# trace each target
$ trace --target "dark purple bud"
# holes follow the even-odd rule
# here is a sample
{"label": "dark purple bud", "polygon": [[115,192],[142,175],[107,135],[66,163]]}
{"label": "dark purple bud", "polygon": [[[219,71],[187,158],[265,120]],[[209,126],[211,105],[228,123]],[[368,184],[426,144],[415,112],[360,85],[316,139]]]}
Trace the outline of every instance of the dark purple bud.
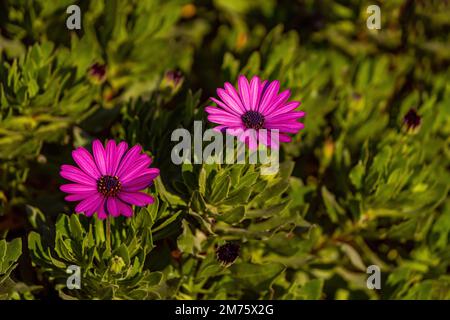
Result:
{"label": "dark purple bud", "polygon": [[226,265],[233,263],[237,258],[239,255],[240,251],[240,247],[238,244],[234,243],[225,243],[227,244],[221,246],[216,250],[217,260],[223,264]]}
{"label": "dark purple bud", "polygon": [[167,82],[168,83],[174,87],[176,87],[183,82],[184,78],[183,73],[179,70],[168,70],[165,75],[165,79]]}
{"label": "dark purple bud", "polygon": [[105,80],[106,76],[106,65],[98,63],[94,63],[96,64],[91,65],[88,72],[90,76],[94,78],[97,81],[102,82]]}
{"label": "dark purple bud", "polygon": [[361,94],[357,93],[358,92],[353,92],[352,95],[353,100],[360,100],[362,98]]}
{"label": "dark purple bud", "polygon": [[409,131],[411,129],[413,130],[417,128],[420,124],[421,122],[421,118],[419,114],[417,113],[416,109],[412,108],[406,113],[406,114],[403,119],[404,123]]}

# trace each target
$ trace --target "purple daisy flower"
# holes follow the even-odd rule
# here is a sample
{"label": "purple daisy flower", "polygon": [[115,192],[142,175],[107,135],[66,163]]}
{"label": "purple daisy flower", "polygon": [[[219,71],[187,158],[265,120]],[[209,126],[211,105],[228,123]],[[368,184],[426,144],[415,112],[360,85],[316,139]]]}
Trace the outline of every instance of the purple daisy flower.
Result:
{"label": "purple daisy flower", "polygon": [[88,216],[92,216],[96,211],[99,219],[104,219],[109,215],[116,217],[120,215],[130,217],[134,214],[131,205],[145,206],[154,202],[154,197],[140,191],[150,186],[155,178],[159,175],[159,169],[149,167],[153,160],[147,155],[141,154],[142,148],[138,144],[129,149],[127,143],[121,141],[118,145],[112,140],[108,141],[105,148],[99,140],[95,140],[92,145],[93,157],[85,148],[80,147],[72,152],[72,156],[78,167],[70,165],[62,165],[60,175],[64,178],[75,183],[61,185],[60,190],[69,194],[64,199],[68,201],[80,201],[75,208],[76,213],[84,213]]}
{"label": "purple daisy flower", "polygon": [[[291,93],[289,89],[279,93],[280,86],[280,82],[276,80],[271,82],[266,80],[262,81],[255,75],[250,82],[242,74],[238,79],[238,92],[229,82],[225,83],[224,88],[217,89],[217,93],[221,100],[210,98],[218,107],[208,106],[205,109],[208,114],[208,120],[220,125],[214,128],[217,130],[225,131],[229,134],[237,136],[240,140],[244,142],[253,150],[257,148],[258,141],[269,147],[278,148],[280,142],[271,140],[270,135],[271,130],[279,130],[279,141],[284,142],[291,142],[291,137],[287,134],[294,134],[305,127],[303,123],[298,122],[298,119],[304,117],[305,112],[296,110],[301,103],[297,101],[288,101]],[[260,129],[266,129],[268,133],[264,134]]]}

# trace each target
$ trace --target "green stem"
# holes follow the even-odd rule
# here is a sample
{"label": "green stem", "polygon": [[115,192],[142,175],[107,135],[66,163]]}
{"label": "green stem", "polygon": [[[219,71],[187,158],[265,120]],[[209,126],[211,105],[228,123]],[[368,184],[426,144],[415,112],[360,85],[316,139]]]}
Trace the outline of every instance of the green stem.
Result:
{"label": "green stem", "polygon": [[112,252],[111,247],[111,220],[109,215],[106,219],[106,248],[109,252],[110,253]]}

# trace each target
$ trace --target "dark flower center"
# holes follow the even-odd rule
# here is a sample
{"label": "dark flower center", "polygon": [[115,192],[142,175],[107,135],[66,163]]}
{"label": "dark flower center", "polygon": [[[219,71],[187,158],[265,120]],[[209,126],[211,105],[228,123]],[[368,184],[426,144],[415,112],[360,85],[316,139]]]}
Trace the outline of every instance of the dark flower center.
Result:
{"label": "dark flower center", "polygon": [[248,111],[242,115],[241,118],[245,126],[250,129],[259,129],[263,128],[265,121],[265,120],[264,116],[260,113],[256,111]]}
{"label": "dark flower center", "polygon": [[239,255],[240,247],[238,244],[232,243],[227,243],[227,244],[220,246],[216,251],[218,261],[224,264],[230,264],[234,262]]}
{"label": "dark flower center", "polygon": [[421,122],[421,117],[420,117],[415,109],[410,109],[406,114],[404,117],[404,122],[408,128],[409,129],[413,129],[419,126]]}
{"label": "dark flower center", "polygon": [[121,183],[118,178],[119,177],[115,176],[103,175],[97,182],[97,188],[98,192],[99,192],[105,196],[109,196],[112,197],[116,196],[119,192],[121,188]]}

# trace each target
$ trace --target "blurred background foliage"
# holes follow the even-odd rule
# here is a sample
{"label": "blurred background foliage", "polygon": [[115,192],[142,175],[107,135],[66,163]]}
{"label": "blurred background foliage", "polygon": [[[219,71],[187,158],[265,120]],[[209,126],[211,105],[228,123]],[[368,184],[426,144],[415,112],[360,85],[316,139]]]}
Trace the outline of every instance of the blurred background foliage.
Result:
{"label": "blurred background foliage", "polygon": [[[450,299],[450,198],[450,128],[449,45],[450,5],[448,1],[280,0],[201,0],[193,2],[182,0],[108,0],[88,1],[0,0],[0,239],[0,299],[94,298],[141,299],[167,298],[188,299]],[[260,176],[258,167],[247,165],[173,165],[170,160],[172,130],[182,127],[192,130],[193,120],[205,120],[203,109],[224,81],[234,83],[239,74],[280,80],[307,113],[306,128],[281,150],[282,167],[276,176]],[[60,164],[71,163],[70,152],[75,146],[88,146],[94,137],[139,143],[152,155],[162,174],[150,191],[159,197],[157,204],[136,211],[134,219],[114,219],[110,245],[106,240],[103,222],[75,215],[58,188],[62,181],[58,174]],[[240,245],[240,255],[233,264],[222,265],[216,258],[216,249],[227,242]],[[68,5],[79,4],[82,15],[82,29],[70,31],[65,26]],[[82,290],[66,289],[67,266],[74,264],[82,268]],[[367,290],[367,266],[377,264],[382,270],[382,290]],[[381,30],[368,30],[366,6],[377,3],[381,9]]]}

